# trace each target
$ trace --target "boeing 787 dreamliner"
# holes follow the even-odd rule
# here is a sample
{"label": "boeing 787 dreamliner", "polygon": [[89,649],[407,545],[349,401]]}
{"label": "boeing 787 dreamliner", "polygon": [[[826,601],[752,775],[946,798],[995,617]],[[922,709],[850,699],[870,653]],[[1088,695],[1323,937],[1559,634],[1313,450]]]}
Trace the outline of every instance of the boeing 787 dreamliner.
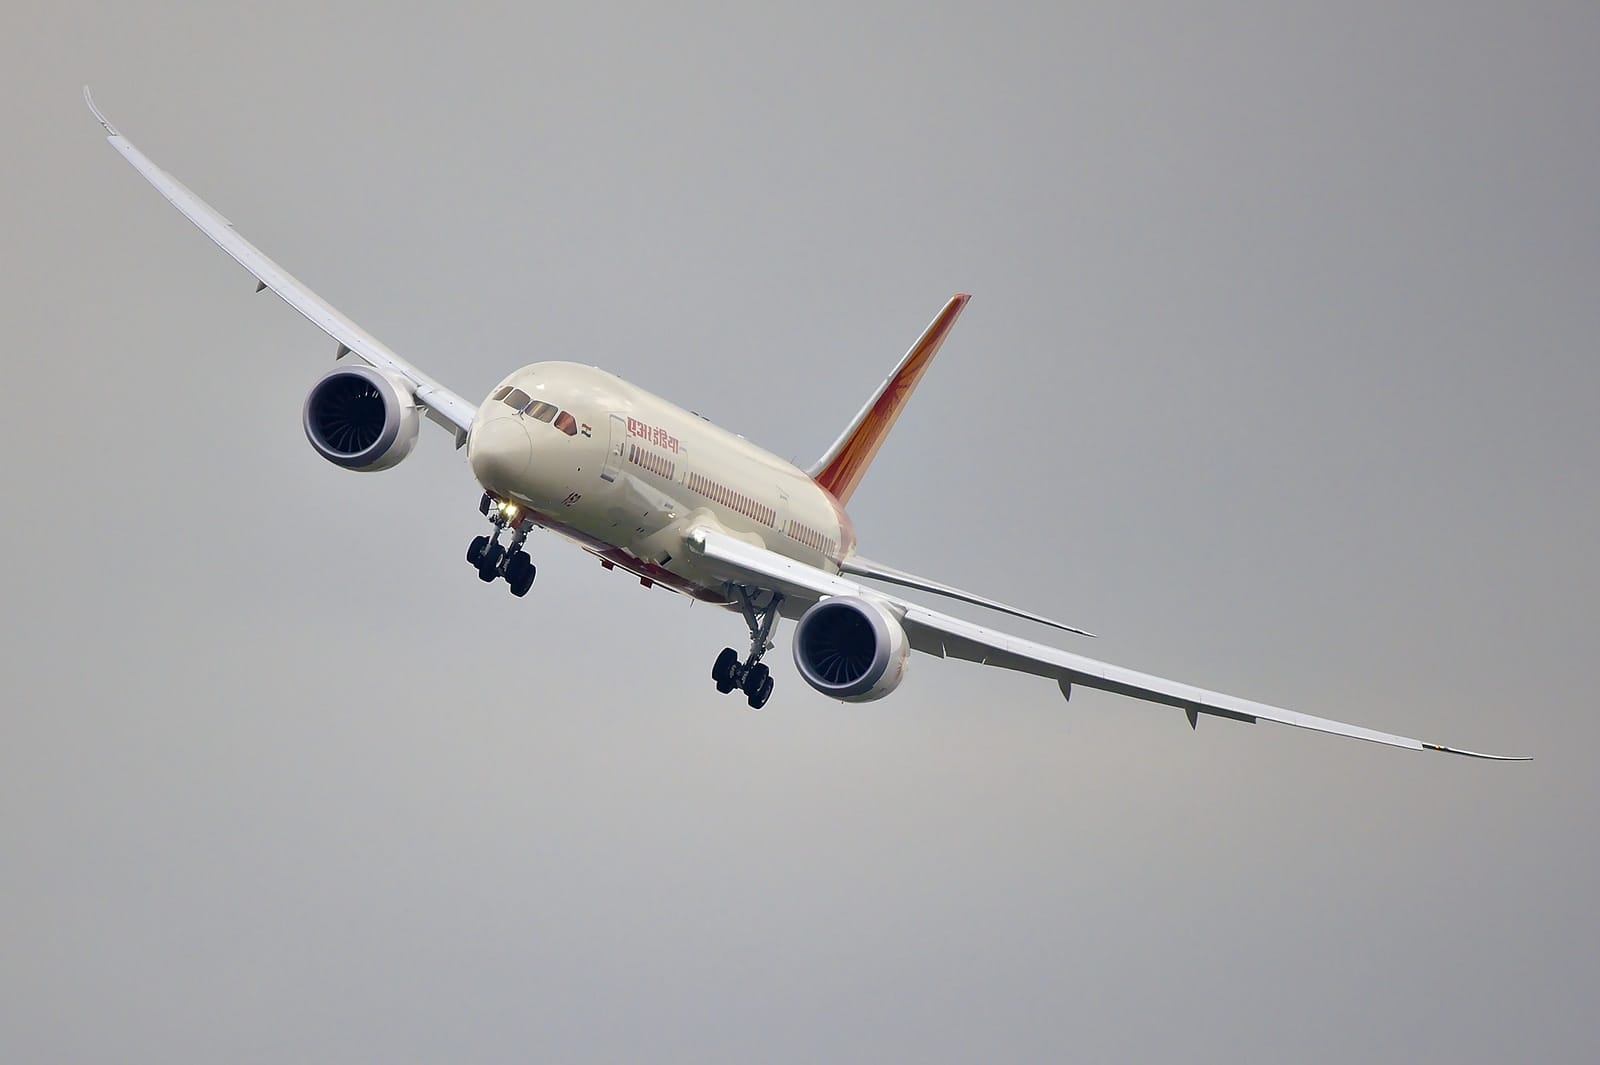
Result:
{"label": "boeing 787 dreamliner", "polygon": [[326,333],[336,344],[336,364],[311,388],[301,413],[306,437],[322,458],[352,471],[388,470],[412,452],[425,419],[445,430],[466,453],[490,529],[472,541],[465,556],[478,578],[526,596],[537,572],[524,546],[531,529],[546,528],[577,543],[607,567],[739,613],[749,629],[749,650],[722,649],[709,672],[718,692],[741,691],[751,708],[762,708],[772,695],[773,679],[765,661],[780,617],[794,620],[793,657],[799,674],[816,691],[842,701],[871,701],[890,694],[902,682],[911,651],[1023,672],[1053,680],[1068,698],[1075,686],[1100,689],[1175,708],[1194,726],[1202,714],[1247,722],[1268,721],[1405,748],[1496,758],[1280,708],[1119,667],[953,617],[864,582],[862,578],[944,596],[1086,636],[1082,630],[862,558],[846,504],[969,299],[952,297],[840,435],[815,463],[804,469],[602,369],[568,362],[538,362],[512,370],[480,403],[469,402],[390,350],[236,233],[230,222],[138,150],[96,108],[86,89],[85,98],[115,148],[155,189],[257,280]]}

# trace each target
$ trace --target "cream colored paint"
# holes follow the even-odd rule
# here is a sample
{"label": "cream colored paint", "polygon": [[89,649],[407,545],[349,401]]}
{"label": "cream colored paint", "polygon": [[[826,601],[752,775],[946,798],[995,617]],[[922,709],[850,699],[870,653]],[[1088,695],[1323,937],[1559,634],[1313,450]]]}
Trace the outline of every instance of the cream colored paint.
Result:
{"label": "cream colored paint", "polygon": [[[504,378],[493,392],[510,385],[572,414],[591,434],[571,436],[488,398],[479,408],[468,444],[468,458],[482,486],[493,495],[528,509],[534,520],[591,548],[611,547],[643,562],[657,564],[706,592],[720,594],[723,581],[685,548],[685,533],[695,525],[710,526],[797,561],[837,574],[840,561],[854,551],[854,536],[838,502],[796,466],[699,416],[599,368],[564,362],[544,362],[523,367]],[[772,524],[754,519],[728,503],[690,487],[693,473],[772,510]],[[836,545],[830,556],[788,534],[790,520],[816,531]],[[671,466],[670,477],[630,460],[630,447],[637,445]],[[525,430],[529,460],[519,460],[524,446],[514,427]],[[629,420],[646,431],[630,435]]]}

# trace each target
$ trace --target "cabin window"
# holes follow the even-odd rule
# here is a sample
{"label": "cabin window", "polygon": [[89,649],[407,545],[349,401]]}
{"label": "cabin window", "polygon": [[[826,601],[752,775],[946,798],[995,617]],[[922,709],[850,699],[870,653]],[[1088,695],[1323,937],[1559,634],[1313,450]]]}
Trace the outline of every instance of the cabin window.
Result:
{"label": "cabin window", "polygon": [[569,436],[576,436],[578,431],[576,421],[570,413],[562,411],[555,417],[554,426]]}

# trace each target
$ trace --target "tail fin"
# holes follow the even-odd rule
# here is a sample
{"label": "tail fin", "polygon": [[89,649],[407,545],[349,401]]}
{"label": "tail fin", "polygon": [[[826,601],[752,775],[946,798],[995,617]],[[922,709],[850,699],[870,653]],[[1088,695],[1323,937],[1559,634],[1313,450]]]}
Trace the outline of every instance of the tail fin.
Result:
{"label": "tail fin", "polygon": [[928,366],[970,298],[968,294],[957,294],[951,298],[831,447],[807,472],[821,487],[829,491],[842,503],[848,501]]}

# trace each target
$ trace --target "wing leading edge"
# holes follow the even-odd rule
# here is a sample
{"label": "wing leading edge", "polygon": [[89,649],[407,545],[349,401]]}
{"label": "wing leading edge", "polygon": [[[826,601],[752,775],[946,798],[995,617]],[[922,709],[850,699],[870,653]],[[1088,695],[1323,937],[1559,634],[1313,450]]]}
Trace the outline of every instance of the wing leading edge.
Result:
{"label": "wing leading edge", "polygon": [[106,132],[109,143],[167,200],[258,281],[257,290],[269,289],[340,344],[340,354],[350,353],[372,367],[400,376],[411,383],[418,403],[425,409],[430,419],[455,433],[457,446],[464,444],[477,407],[406,361],[319,296],[235,231],[230,221],[143,154],[113,126],[99,110],[85,86],[84,101]]}
{"label": "wing leading edge", "polygon": [[1098,689],[1184,710],[1192,727],[1201,713],[1247,722],[1266,721],[1413,750],[1430,750],[1489,760],[1519,761],[1527,757],[1487,754],[1435,744],[1249,700],[1142,673],[999,632],[946,615],[790,559],[716,531],[700,528],[689,533],[690,548],[725,572],[728,580],[779,591],[806,603],[834,596],[861,596],[882,602],[899,614],[913,649],[943,657],[954,658],[1055,679],[1068,698],[1074,686]]}

